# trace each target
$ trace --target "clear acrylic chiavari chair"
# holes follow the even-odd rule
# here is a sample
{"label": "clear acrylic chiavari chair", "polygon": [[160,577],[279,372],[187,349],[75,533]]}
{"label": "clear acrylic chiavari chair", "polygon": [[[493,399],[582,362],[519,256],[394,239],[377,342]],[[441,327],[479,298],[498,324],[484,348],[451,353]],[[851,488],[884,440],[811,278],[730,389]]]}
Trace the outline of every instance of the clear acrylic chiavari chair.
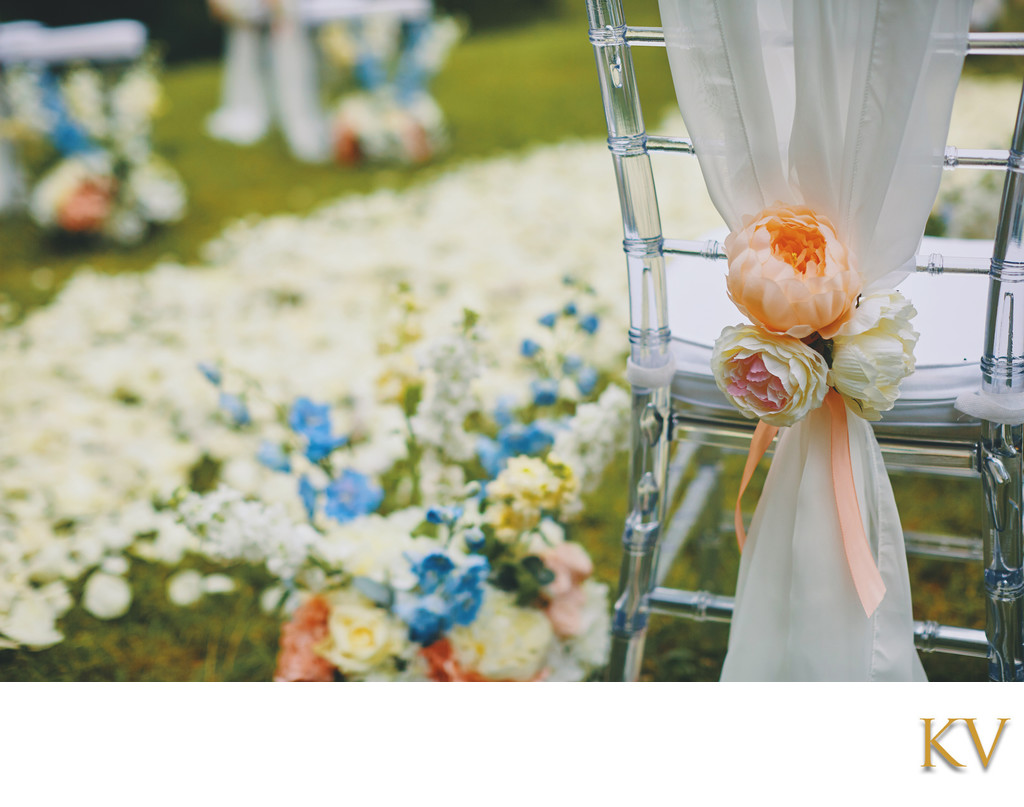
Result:
{"label": "clear acrylic chiavari chair", "polygon": [[[718,240],[676,241],[663,236],[650,152],[676,153],[685,159],[695,151],[689,139],[646,134],[632,55],[634,47],[664,47],[661,28],[627,26],[621,0],[587,0],[589,35],[595,56],[608,133],[608,142],[619,191],[630,294],[630,381],[632,385],[632,422],[628,512],[625,523],[620,584],[613,617],[610,680],[635,680],[639,677],[651,613],[727,623],[733,612],[733,598],[709,592],[671,589],[662,585],[668,566],[687,536],[700,529],[720,529],[718,451],[746,450],[754,426],[729,407],[714,403],[716,388],[707,363],[711,344],[691,337],[676,318],[697,295],[673,292],[702,268],[726,257]],[[890,471],[926,475],[970,476],[977,482],[984,518],[975,537],[962,538],[906,533],[907,553],[984,563],[985,631],[931,622],[914,622],[917,650],[987,658],[990,680],[1024,680],[1024,545],[1021,516],[1024,446],[1022,427],[968,417],[953,408],[957,393],[980,388],[992,396],[1024,394],[1024,97],[1023,93],[1009,150],[999,151],[946,147],[945,169],[970,167],[1004,172],[1004,184],[994,241],[985,243],[925,238],[912,282],[968,282],[984,296],[987,275],[987,311],[982,325],[982,304],[954,331],[972,331],[964,349],[982,348],[967,357],[950,348],[948,357],[918,369],[897,405],[874,429]],[[970,34],[967,55],[1024,55],[1024,34]],[[909,295],[921,310],[929,295]],[[663,372],[668,354],[673,354],[675,371]]]}

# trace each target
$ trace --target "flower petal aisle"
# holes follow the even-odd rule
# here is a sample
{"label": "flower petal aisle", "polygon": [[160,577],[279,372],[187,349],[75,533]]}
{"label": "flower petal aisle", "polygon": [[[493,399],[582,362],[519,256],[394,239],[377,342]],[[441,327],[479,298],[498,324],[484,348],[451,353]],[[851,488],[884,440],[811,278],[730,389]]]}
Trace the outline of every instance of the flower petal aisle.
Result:
{"label": "flower petal aisle", "polygon": [[[85,581],[80,602],[96,618],[119,619],[131,608],[133,563],[177,564],[193,553],[217,560],[243,557],[204,537],[198,509],[236,506],[243,496],[261,503],[260,525],[300,525],[308,517],[294,477],[282,472],[273,452],[295,434],[273,417],[294,401],[330,402],[336,433],[355,436],[344,463],[375,486],[408,451],[401,403],[381,403],[426,364],[444,365],[446,346],[458,345],[467,309],[479,318],[480,366],[468,369],[477,413],[540,412],[564,418],[621,376],[624,322],[622,271],[615,257],[618,226],[601,143],[541,147],[528,154],[472,163],[402,193],[387,190],[339,200],[306,217],[286,216],[236,223],[206,248],[206,266],[160,264],[141,274],[109,276],[82,269],[50,305],[0,333],[0,468],[0,640],[7,646],[41,649],[64,640],[56,622],[72,605],[77,581]],[[473,633],[487,622],[498,633],[517,621],[524,641],[546,642],[579,629],[580,608],[603,611],[608,602],[580,588],[578,544],[559,549],[562,531],[545,517],[540,544],[524,551],[548,555],[542,581],[548,618],[539,623],[512,603],[512,594],[495,590],[479,608],[479,619],[433,646],[422,662],[438,679],[538,677],[540,668],[493,657]],[[515,508],[522,478],[535,478],[531,447],[489,438],[464,432],[460,371],[450,367],[424,386],[415,429],[440,452],[482,463],[492,480],[507,462],[512,470],[490,484],[512,510],[492,518],[510,534],[532,527]],[[578,443],[572,482],[585,490],[623,438],[621,398],[607,393],[592,409],[578,409],[592,435]],[[168,597],[181,605],[233,586],[231,579],[186,569],[171,577]],[[424,505],[450,502],[461,482],[445,463],[424,460],[417,480]],[[205,469],[217,468],[225,491],[182,502],[181,491]],[[712,208],[679,192],[695,234],[718,223]],[[295,637],[326,600],[306,600],[281,645],[296,648]],[[375,673],[336,647],[323,652],[343,674]],[[406,554],[417,544],[408,535],[424,517],[422,512],[387,518],[389,529],[404,529]],[[311,489],[329,496],[330,486],[314,457],[304,449]],[[316,514],[318,530],[330,532],[342,511],[336,506]],[[596,629],[591,665],[601,662],[605,614]],[[356,595],[346,588],[330,614],[336,620]],[[382,516],[366,515],[362,520],[380,530]],[[415,597],[431,593],[422,576]]]}

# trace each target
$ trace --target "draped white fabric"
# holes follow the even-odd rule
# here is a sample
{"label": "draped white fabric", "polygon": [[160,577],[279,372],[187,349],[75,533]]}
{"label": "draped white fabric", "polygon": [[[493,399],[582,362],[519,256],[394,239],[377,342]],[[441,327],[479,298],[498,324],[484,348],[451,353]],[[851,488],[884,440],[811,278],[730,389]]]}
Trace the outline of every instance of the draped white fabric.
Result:
{"label": "draped white fabric", "polygon": [[[660,0],[667,49],[680,106],[714,204],[732,230],[771,204],[803,204],[830,218],[857,260],[866,291],[895,285],[910,270],[938,187],[953,98],[966,48],[971,0]],[[741,562],[736,607],[722,680],[924,680],[915,648],[902,529],[878,446],[868,423],[848,412],[853,467],[863,523],[887,591],[872,617],[865,616],[846,565],[831,479],[828,411],[822,408],[782,433]]]}
{"label": "draped white fabric", "polygon": [[[316,56],[310,32],[299,19],[299,9],[295,0],[283,0],[267,35],[257,24],[237,23],[228,26],[224,66],[221,106],[207,120],[207,130],[214,137],[242,145],[254,144],[265,135],[274,115],[293,155],[300,160],[319,163],[329,157],[328,127],[320,103]],[[258,12],[266,10],[261,0],[250,0],[247,8],[258,20]]]}
{"label": "draped white fabric", "polygon": [[265,88],[267,69],[263,55],[261,30],[253,26],[233,25],[227,29],[222,84],[222,95],[220,107],[207,119],[207,130],[213,137],[241,145],[248,145],[258,141],[266,134],[270,123],[270,109],[268,95]]}

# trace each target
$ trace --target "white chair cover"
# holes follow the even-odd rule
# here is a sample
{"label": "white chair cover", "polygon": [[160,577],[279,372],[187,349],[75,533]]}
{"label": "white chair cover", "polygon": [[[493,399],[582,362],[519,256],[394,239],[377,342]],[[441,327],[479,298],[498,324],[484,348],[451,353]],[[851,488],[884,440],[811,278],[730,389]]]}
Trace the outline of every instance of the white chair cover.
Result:
{"label": "white chair cover", "polygon": [[280,8],[279,17],[271,26],[271,51],[277,116],[283,133],[293,155],[298,159],[309,162],[320,162],[326,160],[329,154],[328,126],[320,102],[316,56],[309,29],[299,20],[296,0],[279,0]]}
{"label": "white chair cover", "polygon": [[49,28],[32,21],[22,21],[0,25],[0,62],[11,64],[23,62],[46,63],[60,63],[78,60],[101,61],[128,61],[139,57],[146,48],[148,36],[146,27],[136,20],[113,20],[104,22]]}
{"label": "white chair cover", "polygon": [[[668,53],[681,110],[714,204],[731,230],[773,203],[808,206],[833,220],[841,240],[858,256],[865,291],[894,286],[911,268],[938,186],[953,97],[965,52],[971,0],[659,0]],[[724,680],[924,680],[913,642],[912,614],[902,529],[880,451],[869,423],[848,412],[852,462],[863,524],[887,592],[869,619],[855,591],[844,552],[831,480],[828,412],[821,408],[782,434],[743,552]]]}
{"label": "white chair cover", "polygon": [[270,111],[265,85],[266,66],[262,54],[262,33],[258,27],[247,25],[232,25],[227,28],[220,106],[206,121],[207,132],[213,137],[240,145],[247,145],[257,142],[266,134],[270,120]]}

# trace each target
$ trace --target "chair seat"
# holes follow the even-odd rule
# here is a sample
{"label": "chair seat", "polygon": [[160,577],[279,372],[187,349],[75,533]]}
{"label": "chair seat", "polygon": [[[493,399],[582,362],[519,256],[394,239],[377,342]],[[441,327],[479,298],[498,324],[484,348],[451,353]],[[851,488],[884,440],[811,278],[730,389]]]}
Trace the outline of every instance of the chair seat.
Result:
{"label": "chair seat", "polygon": [[[957,395],[980,388],[980,358],[982,354],[988,281],[987,274],[933,274],[917,271],[900,284],[899,289],[919,311],[913,322],[921,337],[916,348],[916,371],[902,383],[901,398],[874,428],[879,435],[972,442],[977,438],[978,421],[953,409]],[[739,324],[745,320],[726,295],[724,259],[712,263],[699,256],[666,256],[669,315],[677,370],[672,389],[678,406],[686,413],[719,421],[748,422],[719,391],[709,368],[713,343],[725,326]],[[992,242],[925,237],[920,253],[988,259],[992,252]],[[726,232],[711,233],[708,237],[723,242]]]}

